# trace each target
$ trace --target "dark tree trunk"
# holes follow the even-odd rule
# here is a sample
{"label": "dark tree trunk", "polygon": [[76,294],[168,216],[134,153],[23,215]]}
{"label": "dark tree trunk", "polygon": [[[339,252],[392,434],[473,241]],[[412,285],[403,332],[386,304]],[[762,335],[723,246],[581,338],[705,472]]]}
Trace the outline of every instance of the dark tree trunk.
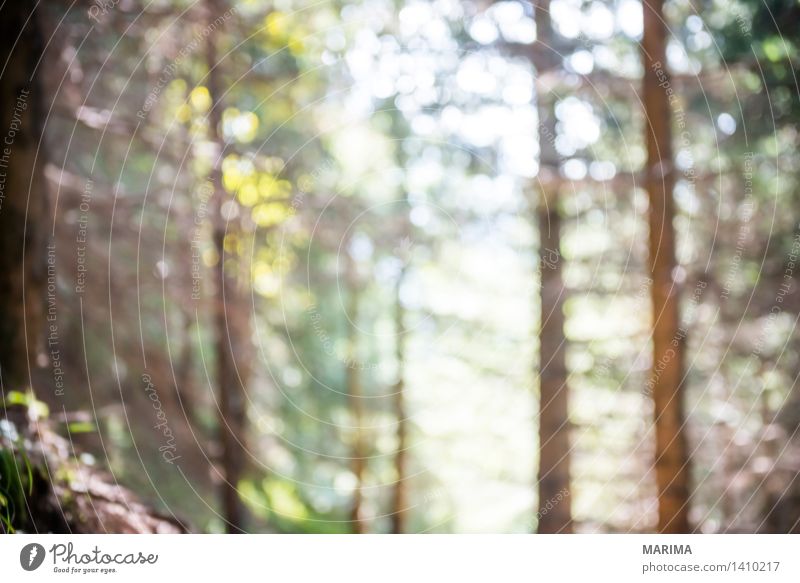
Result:
{"label": "dark tree trunk", "polygon": [[[245,392],[249,374],[249,318],[248,305],[236,276],[238,258],[224,249],[225,238],[240,232],[235,221],[226,221],[222,207],[229,199],[222,185],[222,164],[224,144],[220,131],[221,115],[223,108],[221,100],[222,89],[219,77],[218,53],[215,41],[221,31],[218,26],[207,38],[208,89],[212,100],[209,118],[210,139],[216,146],[215,158],[210,178],[214,189],[213,242],[218,258],[215,268],[216,293],[215,322],[219,419],[220,465],[223,471],[223,482],[221,486],[221,500],[227,533],[243,532],[244,526],[244,512],[237,486],[243,474],[246,446],[244,440],[246,419]],[[206,0],[209,25],[223,13],[221,0]]]}
{"label": "dark tree trunk", "polygon": [[656,436],[655,465],[659,508],[658,531],[665,533],[680,533],[689,531],[688,511],[689,473],[684,427],[682,378],[684,338],[679,329],[679,285],[674,279],[675,261],[674,204],[673,196],[674,170],[672,154],[669,101],[667,90],[669,83],[666,67],[666,29],[661,0],[645,0],[642,48],[644,70],[643,87],[647,152],[646,185],[649,197],[649,266],[652,278],[653,330],[653,367],[648,387],[652,390]]}
{"label": "dark tree trunk", "polygon": [[[38,25],[39,15],[34,10],[34,2],[25,0],[4,3],[0,13],[0,67],[5,66],[0,85],[0,396],[6,391],[26,389],[30,384],[30,369],[38,347],[37,340],[43,321],[48,259],[47,238],[49,209],[43,172],[45,151],[41,141],[42,133],[41,97],[36,75],[42,53],[42,41]],[[54,271],[55,250],[51,250]],[[54,281],[51,293],[56,294]]]}
{"label": "dark tree trunk", "polygon": [[[538,227],[540,239],[539,260],[540,282],[539,377],[539,451],[537,533],[572,533],[570,486],[570,431],[567,374],[565,358],[566,346],[563,307],[565,292],[562,277],[562,262],[560,252],[560,238],[561,222],[558,197],[559,191],[557,176],[559,157],[555,147],[556,125],[552,96],[537,95],[539,122],[540,167],[539,176]],[[533,61],[539,75],[557,63],[552,41],[549,0],[541,0],[534,4],[538,41],[534,48]]]}

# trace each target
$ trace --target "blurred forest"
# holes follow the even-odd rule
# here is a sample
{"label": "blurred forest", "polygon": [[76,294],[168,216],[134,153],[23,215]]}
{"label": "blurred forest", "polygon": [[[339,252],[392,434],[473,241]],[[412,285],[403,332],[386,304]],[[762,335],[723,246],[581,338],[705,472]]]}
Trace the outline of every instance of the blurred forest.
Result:
{"label": "blurred forest", "polygon": [[0,8],[0,397],[0,530],[7,532],[279,532],[283,533],[570,532],[800,532],[800,297],[797,271],[800,248],[798,5],[797,0],[76,0],[68,2],[5,1]]}

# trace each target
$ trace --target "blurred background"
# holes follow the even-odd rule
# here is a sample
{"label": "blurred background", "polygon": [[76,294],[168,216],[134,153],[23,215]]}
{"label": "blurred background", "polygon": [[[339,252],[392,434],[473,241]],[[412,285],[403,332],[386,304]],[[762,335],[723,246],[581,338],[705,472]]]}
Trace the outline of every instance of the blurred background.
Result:
{"label": "blurred background", "polygon": [[[462,1],[458,0],[81,1],[3,4],[2,137],[13,142],[0,213],[7,252],[1,270],[28,282],[24,306],[4,287],[2,464],[3,530],[65,529],[38,521],[34,491],[54,493],[60,514],[72,530],[124,531],[92,501],[143,506],[178,528],[198,532],[650,532],[659,527],[657,424],[684,445],[669,462],[680,486],[679,528],[707,532],[791,532],[800,524],[797,261],[800,245],[798,165],[797,2],[790,0],[672,0],[642,4],[639,0]],[[672,152],[659,152],[670,201],[662,211],[667,265],[649,263],[649,139],[669,136],[645,115],[654,94],[668,110]],[[652,349],[654,301],[667,296],[680,306],[667,331],[675,350],[659,363]],[[661,30],[663,57],[641,49],[648,16]],[[676,416],[654,414],[654,404],[672,378]],[[8,412],[22,408],[28,429]]]}

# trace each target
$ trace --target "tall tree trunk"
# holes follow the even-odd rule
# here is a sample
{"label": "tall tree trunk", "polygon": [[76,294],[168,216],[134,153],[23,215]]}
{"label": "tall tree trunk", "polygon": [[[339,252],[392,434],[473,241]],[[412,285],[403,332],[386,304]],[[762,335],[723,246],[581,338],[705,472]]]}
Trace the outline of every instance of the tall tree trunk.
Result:
{"label": "tall tree trunk", "polygon": [[352,533],[361,534],[366,533],[366,526],[363,513],[363,486],[366,458],[363,430],[364,417],[358,345],[358,325],[360,292],[355,263],[347,248],[345,252],[346,269],[345,276],[348,290],[349,302],[347,313],[348,321],[348,356],[346,364],[346,387],[348,398],[348,403],[351,414],[351,434],[352,442],[351,469],[355,479],[350,520]]}
{"label": "tall tree trunk", "polygon": [[394,390],[394,414],[397,424],[396,433],[397,449],[395,455],[396,482],[393,492],[391,513],[392,521],[391,529],[394,534],[403,534],[407,527],[408,500],[407,493],[407,416],[405,402],[405,342],[404,323],[405,311],[401,301],[400,293],[405,277],[407,267],[403,266],[398,277],[396,289],[395,304],[395,324],[397,372],[397,380]]}
{"label": "tall tree trunk", "polygon": [[675,248],[673,186],[674,182],[668,90],[669,82],[666,67],[666,29],[662,8],[663,0],[645,0],[642,48],[644,69],[643,86],[647,150],[646,185],[649,197],[649,266],[652,278],[653,330],[653,367],[650,379],[653,395],[656,440],[655,461],[659,513],[658,530],[665,533],[680,533],[689,531],[688,512],[689,472],[684,430],[682,378],[683,374],[683,336],[679,331],[679,286],[673,276],[676,265]]}
{"label": "tall tree trunk", "polygon": [[[54,276],[55,248],[46,249],[48,206],[43,172],[45,149],[42,143],[42,119],[40,103],[40,88],[35,75],[42,53],[42,42],[33,0],[19,0],[4,3],[0,12],[0,132],[0,397],[4,391],[23,390],[30,384],[30,370],[37,348],[37,340],[42,322],[48,259]],[[53,281],[52,300],[55,311],[55,281]]]}
{"label": "tall tree trunk", "polygon": [[[558,198],[559,190],[557,175],[559,156],[555,148],[556,124],[553,99],[549,96],[537,95],[539,122],[540,167],[539,178],[540,193],[537,214],[540,239],[540,285],[539,374],[539,449],[537,533],[572,533],[570,485],[570,431],[567,374],[565,358],[566,342],[563,329],[564,325],[563,305],[565,293],[561,272],[560,239],[561,222]],[[533,60],[538,75],[558,64],[552,42],[549,0],[534,2],[537,42],[534,48]]]}
{"label": "tall tree trunk", "polygon": [[[216,145],[215,157],[210,177],[214,189],[213,242],[218,259],[215,269],[216,290],[215,323],[219,417],[220,463],[224,479],[221,485],[221,501],[227,532],[242,532],[244,525],[244,513],[238,490],[238,484],[243,472],[246,447],[244,441],[246,414],[244,391],[249,377],[249,319],[248,304],[236,277],[238,257],[225,251],[225,237],[239,234],[237,223],[226,219],[223,206],[229,201],[222,184],[222,165],[224,145],[220,130],[222,108],[217,48],[215,41],[221,31],[218,26],[207,38],[206,55],[208,70],[208,88],[211,100],[209,119],[210,140]],[[209,25],[222,14],[222,0],[205,0]]]}
{"label": "tall tree trunk", "polygon": [[565,360],[566,342],[563,331],[564,323],[563,307],[565,292],[561,273],[562,263],[560,255],[560,220],[555,186],[551,191],[543,191],[538,213],[540,234],[541,309],[539,342],[540,346],[539,449],[539,466],[538,481],[539,497],[538,524],[537,533],[572,533],[570,487],[570,451],[567,371]]}

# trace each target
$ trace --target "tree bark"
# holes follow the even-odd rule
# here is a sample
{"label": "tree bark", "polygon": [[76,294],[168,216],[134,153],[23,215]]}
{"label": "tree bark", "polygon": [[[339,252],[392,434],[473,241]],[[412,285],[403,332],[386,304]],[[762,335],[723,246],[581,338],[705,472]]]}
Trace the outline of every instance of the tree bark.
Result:
{"label": "tree bark", "polygon": [[[239,258],[225,250],[225,238],[239,234],[238,224],[225,218],[224,205],[230,201],[222,185],[222,163],[224,152],[224,142],[220,133],[221,115],[223,108],[215,39],[219,33],[219,27],[207,38],[206,57],[208,69],[208,89],[211,100],[211,108],[208,117],[210,138],[216,147],[214,163],[209,178],[213,186],[213,243],[218,259],[215,267],[216,299],[214,316],[219,412],[220,465],[224,476],[220,494],[227,533],[243,532],[244,526],[244,511],[238,491],[238,485],[243,473],[246,447],[244,440],[246,420],[245,391],[249,375],[248,350],[250,322],[246,299],[237,280],[235,265]],[[222,13],[222,0],[206,0],[209,25]]]}
{"label": "tree bark", "polygon": [[[42,114],[37,70],[43,49],[34,2],[26,0],[5,3],[0,11],[0,61],[5,67],[0,85],[0,396],[11,390],[25,390],[30,383],[30,372],[37,349],[37,341],[43,321],[48,252],[52,255],[54,279],[55,249],[46,249],[48,206],[43,170],[45,150],[42,140]],[[55,280],[52,299],[55,303]]]}
{"label": "tree bark", "polygon": [[666,29],[662,8],[663,0],[645,0],[642,48],[644,70],[643,89],[647,154],[646,185],[649,197],[649,266],[653,283],[651,290],[653,309],[653,367],[648,386],[652,391],[656,435],[655,464],[659,511],[658,530],[664,533],[681,533],[689,531],[688,511],[689,473],[684,427],[682,378],[683,374],[683,336],[679,328],[679,285],[674,279],[676,263],[675,255],[674,208],[673,191],[674,179],[668,90],[670,86],[666,66]]}
{"label": "tree bark", "polygon": [[[539,371],[539,449],[537,533],[569,533],[573,531],[570,491],[570,431],[567,374],[565,358],[566,345],[563,308],[565,293],[561,271],[560,240],[561,220],[558,199],[558,185],[546,175],[559,165],[559,155],[555,148],[556,126],[553,99],[549,96],[537,95],[537,105],[539,116],[539,179],[540,193],[537,215],[540,240],[539,258],[540,286]],[[537,42],[534,47],[533,60],[538,74],[551,68],[557,60],[552,41],[549,0],[534,2]]]}
{"label": "tree bark", "polygon": [[539,371],[540,385],[539,408],[539,469],[538,478],[539,500],[537,533],[571,533],[573,528],[571,514],[570,483],[570,430],[567,375],[565,358],[566,342],[563,331],[564,325],[563,305],[565,294],[561,271],[563,263],[560,256],[560,228],[561,222],[556,196],[550,196],[544,190],[539,207],[541,296],[540,329],[540,362]]}
{"label": "tree bark", "polygon": [[407,415],[405,403],[405,335],[403,322],[405,314],[400,295],[407,267],[403,266],[397,281],[395,301],[395,329],[396,341],[397,380],[394,390],[394,413],[397,425],[396,430],[397,449],[395,455],[395,464],[396,482],[393,492],[391,513],[392,523],[391,531],[395,534],[403,534],[407,528],[408,499],[407,492]]}

